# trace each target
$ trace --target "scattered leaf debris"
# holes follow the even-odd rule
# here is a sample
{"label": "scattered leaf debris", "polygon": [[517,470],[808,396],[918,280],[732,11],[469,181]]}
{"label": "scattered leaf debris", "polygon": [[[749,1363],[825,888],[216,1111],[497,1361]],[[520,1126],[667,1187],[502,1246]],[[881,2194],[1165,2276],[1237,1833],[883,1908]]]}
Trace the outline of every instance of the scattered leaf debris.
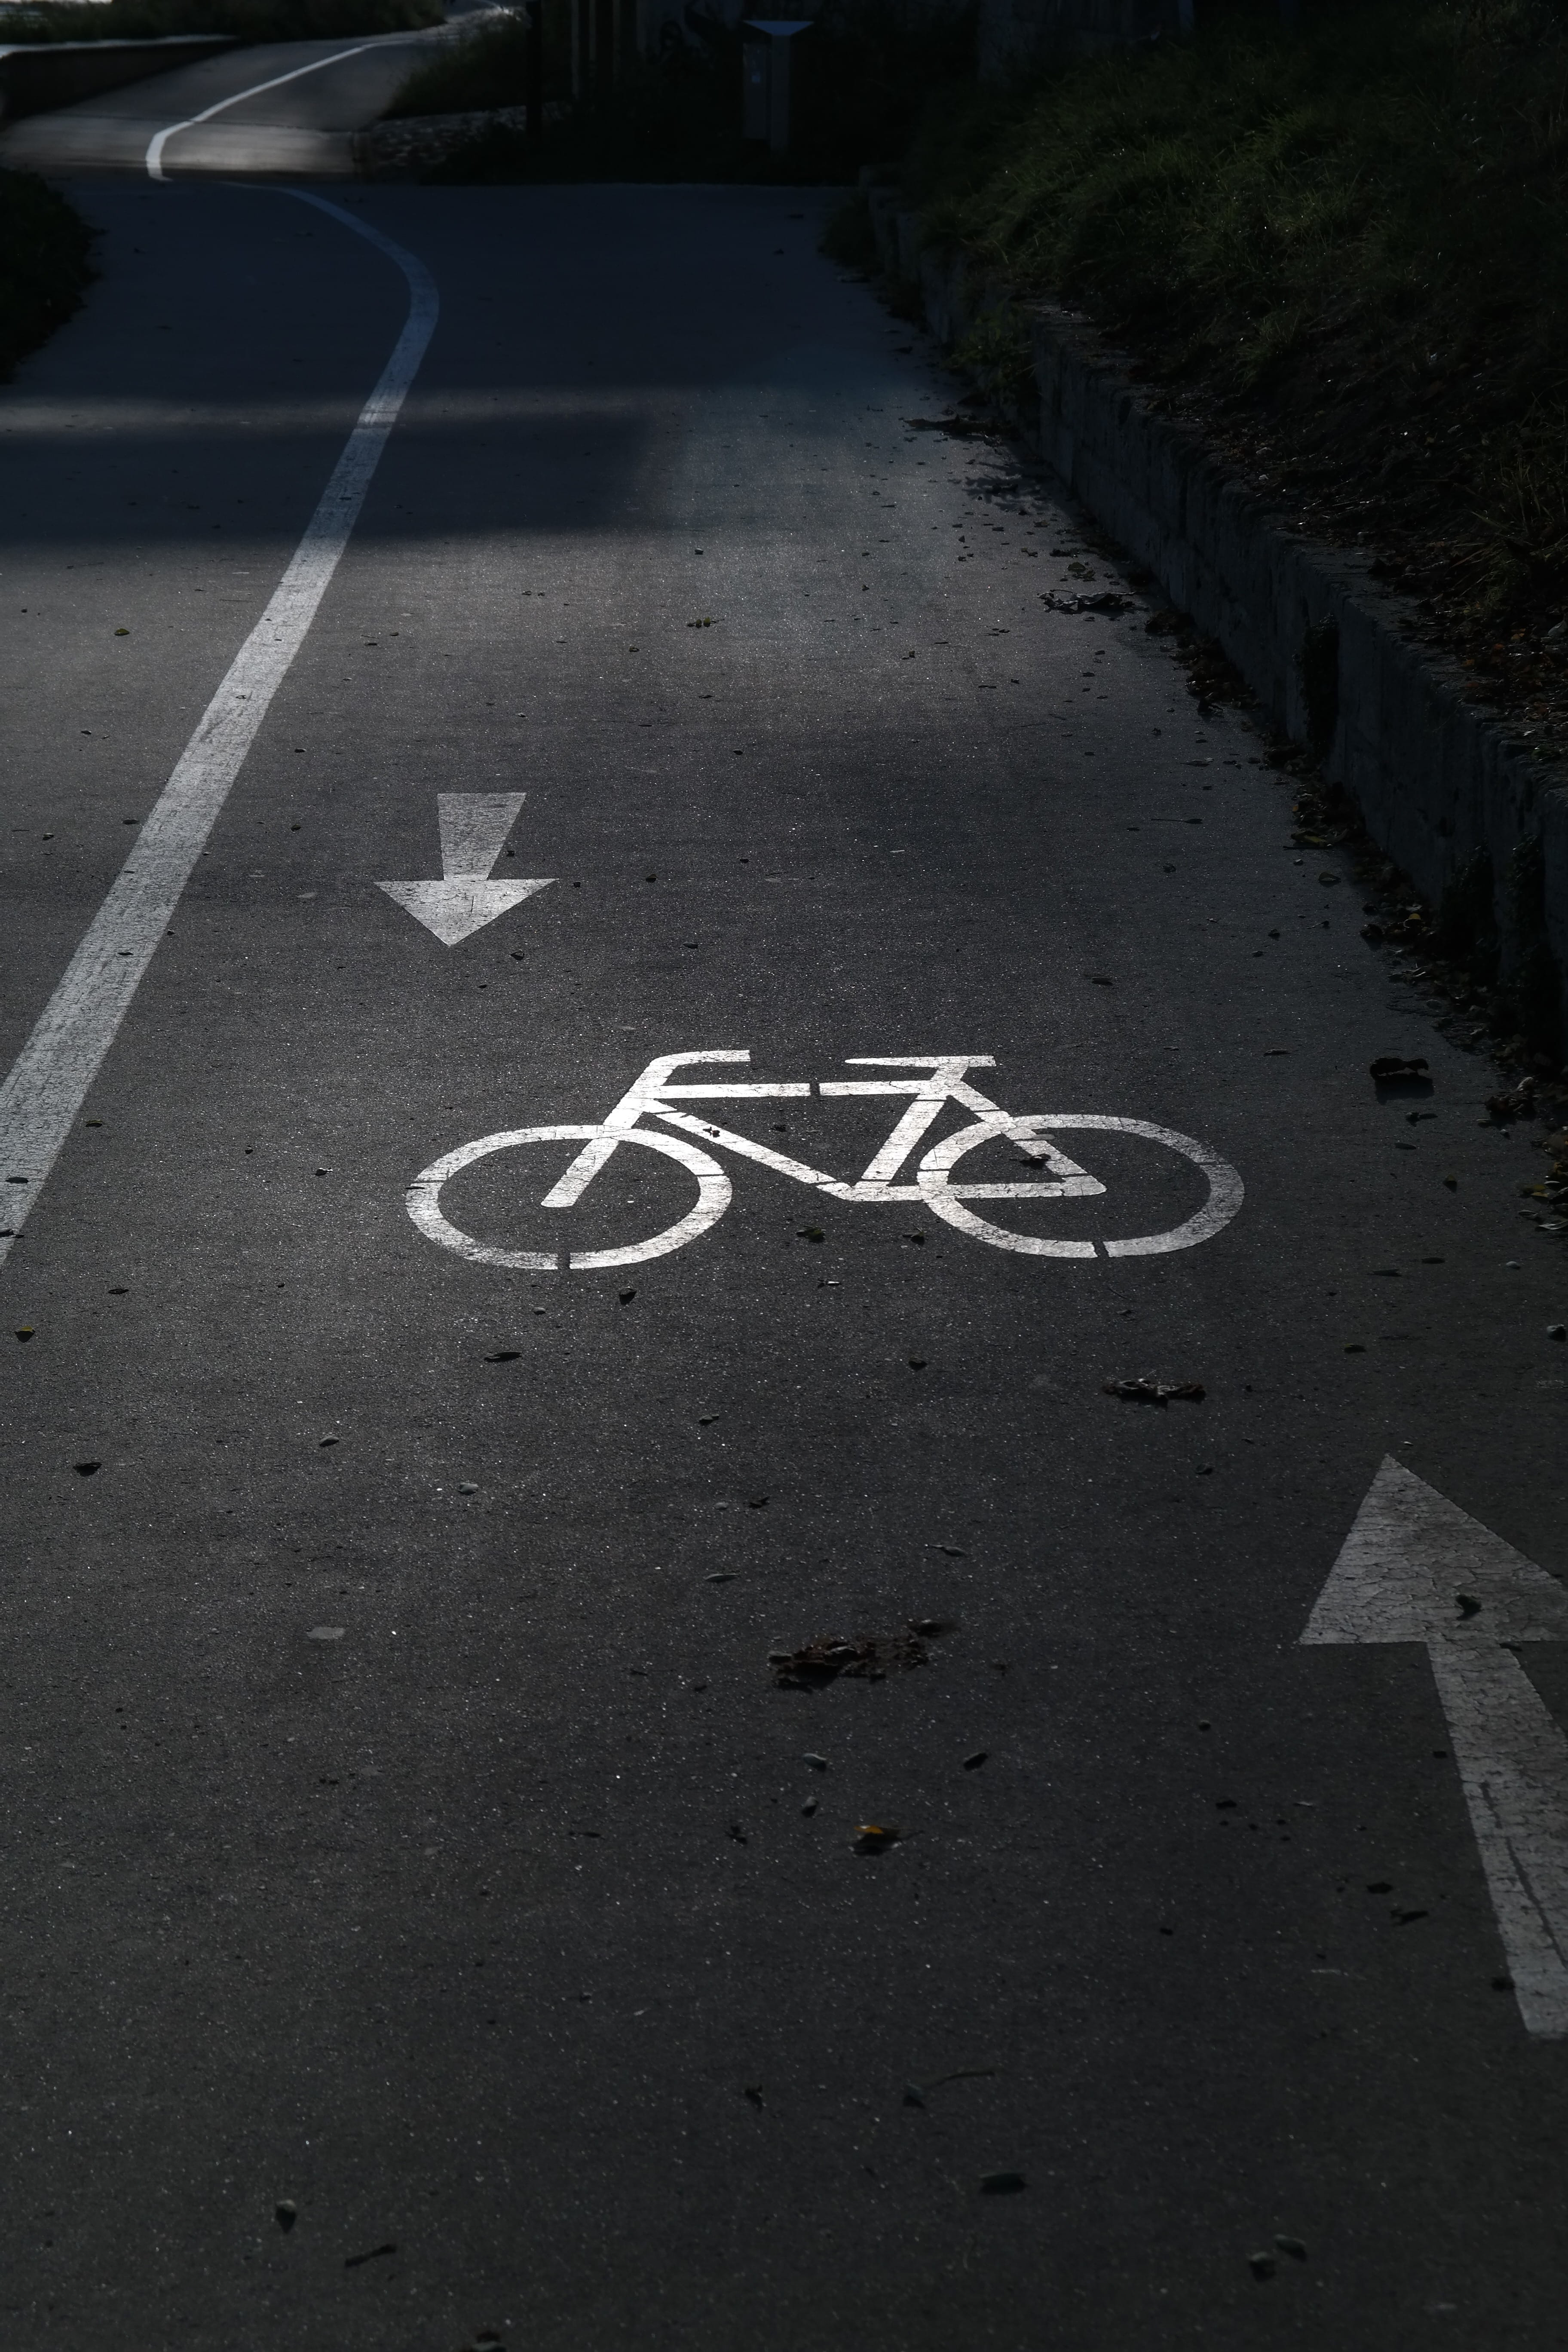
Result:
{"label": "scattered leaf debris", "polygon": [[[912,1625],[909,1631],[888,1637],[863,1636],[851,1640],[839,1636],[820,1636],[795,1649],[777,1647],[768,1653],[768,1663],[774,1670],[776,1685],[782,1688],[821,1688],[841,1675],[869,1680],[884,1679],[889,1673],[910,1670],[927,1664],[929,1654],[920,1633]],[[920,1626],[930,1629],[926,1640],[948,1629],[936,1620],[921,1620]]]}
{"label": "scattered leaf debris", "polygon": [[985,2067],[954,2069],[931,2079],[924,2084],[910,2083],[904,2086],[904,2104],[924,2107],[927,2103],[927,2093],[955,2082],[994,2078],[999,2070],[994,2067]]}
{"label": "scattered leaf debris", "polygon": [[879,1854],[900,1839],[901,1830],[894,1823],[864,1822],[857,1825],[854,1839],[854,1850],[860,1854]]}
{"label": "scattered leaf debris", "polygon": [[1059,594],[1053,592],[1040,592],[1039,598],[1050,610],[1068,614],[1097,613],[1116,616],[1133,609],[1132,600],[1108,591],[1090,594]]}
{"label": "scattered leaf debris", "polygon": [[1164,1382],[1150,1376],[1132,1379],[1109,1379],[1102,1382],[1102,1392],[1124,1401],[1152,1403],[1163,1407],[1173,1400],[1196,1402],[1205,1401],[1205,1391],[1202,1383],[1192,1381]]}
{"label": "scattered leaf debris", "polygon": [[1486,1097],[1485,1107],[1494,1122],[1505,1125],[1536,1116],[1535,1080],[1528,1075],[1521,1077],[1514,1089],[1492,1094]]}
{"label": "scattered leaf debris", "polygon": [[954,437],[995,437],[1002,429],[996,422],[979,417],[952,414],[942,418],[914,417],[902,420],[907,429],[917,432],[937,432]]}

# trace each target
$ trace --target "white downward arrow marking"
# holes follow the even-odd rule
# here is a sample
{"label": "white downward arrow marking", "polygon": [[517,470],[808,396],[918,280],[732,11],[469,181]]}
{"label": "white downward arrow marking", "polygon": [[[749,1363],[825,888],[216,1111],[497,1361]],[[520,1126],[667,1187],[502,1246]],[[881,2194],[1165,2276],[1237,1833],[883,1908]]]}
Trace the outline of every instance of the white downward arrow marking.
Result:
{"label": "white downward arrow marking", "polygon": [[1392,1459],[1384,1459],[1301,1637],[1306,1643],[1424,1642],[1427,1647],[1524,2024],[1537,2036],[1568,2037],[1568,1745],[1510,1650],[1513,1643],[1568,1638],[1568,1589]]}
{"label": "white downward arrow marking", "polygon": [[379,882],[378,886],[449,948],[550,884],[554,877],[496,882],[488,877],[522,805],[525,794],[441,794],[437,795],[444,877],[441,881]]}

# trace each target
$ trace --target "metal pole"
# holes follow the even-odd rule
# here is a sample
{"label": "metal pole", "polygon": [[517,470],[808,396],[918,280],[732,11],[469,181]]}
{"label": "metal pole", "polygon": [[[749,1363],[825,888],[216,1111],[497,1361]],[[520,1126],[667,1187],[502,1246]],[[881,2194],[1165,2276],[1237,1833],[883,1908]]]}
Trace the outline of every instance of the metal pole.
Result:
{"label": "metal pole", "polygon": [[542,143],[543,133],[543,18],[544,0],[533,0],[527,29],[524,77],[524,92],[526,111],[525,138],[530,147]]}
{"label": "metal pole", "polygon": [[792,37],[774,35],[769,41],[769,142],[772,152],[781,156],[788,151],[790,126],[790,88]]}

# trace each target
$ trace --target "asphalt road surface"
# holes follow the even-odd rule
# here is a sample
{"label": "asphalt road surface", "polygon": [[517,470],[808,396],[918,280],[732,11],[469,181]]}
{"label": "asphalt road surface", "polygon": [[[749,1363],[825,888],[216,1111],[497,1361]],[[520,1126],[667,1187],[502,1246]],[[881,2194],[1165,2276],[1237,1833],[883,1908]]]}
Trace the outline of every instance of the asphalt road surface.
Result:
{"label": "asphalt road surface", "polygon": [[[825,198],[783,190],[373,190],[323,213],[279,188],[94,184],[78,193],[105,236],[88,307],[0,395],[6,770],[0,1020],[8,1087],[5,1324],[5,2345],[302,2352],[607,2347],[844,2352],[1560,2347],[1568,2337],[1561,2174],[1568,2063],[1551,1965],[1466,1803],[1486,1673],[1562,1747],[1563,1646],[1499,1647],[1488,1612],[1511,1569],[1439,1496],[1556,1580],[1566,1567],[1563,1250],[1519,1215],[1534,1130],[1483,1123],[1492,1068],[1436,1034],[1417,991],[1365,945],[1349,864],[1293,841],[1289,790],[1242,715],[1201,710],[1113,556],[1004,442],[927,430],[954,394],[911,333],[815,250]],[[1440,1691],[1421,1624],[1331,1646],[1300,1639],[1385,1458],[1384,1552],[1389,1508],[1458,1565],[1435,1603],[1470,1643]],[[1509,1848],[1550,1920],[1555,1828],[1547,1800]],[[311,538],[310,517],[401,336],[389,390]],[[1425,1055],[1432,1091],[1377,1089],[1369,1061]],[[354,222],[416,257],[440,298],[433,338],[402,264]],[[1158,1404],[1104,1392],[1142,1376],[1204,1390]]]}
{"label": "asphalt road surface", "polygon": [[155,173],[168,178],[198,173],[307,173],[313,177],[350,176],[354,173],[353,132],[383,116],[415,66],[449,34],[436,32],[273,44],[239,48],[69,105],[23,118],[0,132],[0,165],[45,172],[142,172],[153,148]]}

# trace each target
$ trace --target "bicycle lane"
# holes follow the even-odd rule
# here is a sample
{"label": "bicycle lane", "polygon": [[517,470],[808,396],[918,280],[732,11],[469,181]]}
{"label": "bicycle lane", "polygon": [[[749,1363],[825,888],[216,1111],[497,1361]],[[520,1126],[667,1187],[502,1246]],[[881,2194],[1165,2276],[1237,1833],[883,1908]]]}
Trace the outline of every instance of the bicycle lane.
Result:
{"label": "bicycle lane", "polygon": [[[864,296],[812,257],[814,201],[787,194],[405,191],[365,207],[436,270],[447,320],[332,587],[90,1102],[16,1259],[10,1521],[28,1532],[14,1654],[17,1743],[50,1758],[50,1786],[16,1822],[60,1868],[21,1885],[14,1927],[68,2031],[31,2161],[91,2276],[143,2334],[194,2293],[208,2326],[264,2343],[384,2343],[392,2308],[430,2333],[497,2321],[539,2340],[1014,2344],[1047,2294],[1064,2342],[1257,2341],[1250,2252],[1280,2231],[1310,2248],[1300,2282],[1337,2341],[1378,2341],[1451,2295],[1494,2326],[1529,2324],[1554,2260],[1517,2234],[1560,2071],[1492,1990],[1497,1935],[1420,1654],[1299,1651],[1295,1641],[1384,1449],[1553,1566],[1546,1281],[1528,1265],[1501,1309],[1501,1139],[1467,1123],[1486,1084],[1354,961],[1355,913],[1286,851],[1287,814],[1253,738],[1223,712],[1200,719],[1139,621],[1047,611],[1102,559],[999,451],[901,429],[943,397]],[[417,1231],[404,1196],[431,1160],[501,1129],[599,1122],[656,1055],[749,1050],[751,1081],[814,1090],[711,1105],[766,1151],[854,1180],[903,1106],[826,1091],[858,1055],[964,1055],[1008,1112],[1143,1118],[1197,1139],[1240,1168],[1247,1204],[1202,1247],[1140,1261],[1037,1261],[988,1248],[912,1203],[835,1200],[717,1146],[734,1199],[717,1223],[658,1262],[539,1274],[469,1264]],[[611,1164],[554,1226],[535,1206],[553,1161],[498,1156],[451,1204],[498,1243],[616,1248],[691,1203],[683,1171]],[[479,884],[483,805],[521,795],[489,877],[546,882],[449,949],[381,885]],[[1108,1193],[1060,1204],[1069,1234],[1186,1214],[1203,1188],[1062,1133]],[[767,1657],[825,1633],[879,1635],[894,1670],[786,1690]],[[1433,1055],[1441,1150],[1363,1075],[1389,1048]],[[1144,1372],[1204,1384],[1203,1403],[1123,1404],[1101,1382]],[[149,2177],[174,2204],[151,2263],[127,2216]],[[1463,2144],[1436,2137],[1435,2053]],[[900,1828],[888,1851],[855,1851],[859,1822]],[[983,2174],[1017,2169],[1025,2194],[979,2196]]]}

